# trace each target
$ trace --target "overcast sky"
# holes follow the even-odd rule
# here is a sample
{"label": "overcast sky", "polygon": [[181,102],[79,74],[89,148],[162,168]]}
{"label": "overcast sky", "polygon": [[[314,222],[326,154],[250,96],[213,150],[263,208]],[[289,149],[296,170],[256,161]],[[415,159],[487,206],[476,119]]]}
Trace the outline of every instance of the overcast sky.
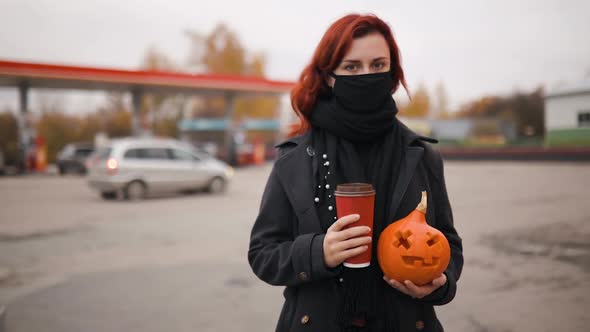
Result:
{"label": "overcast sky", "polygon": [[[515,89],[529,90],[544,83],[548,88],[558,83],[579,81],[590,75],[590,1],[545,0],[445,1],[378,0],[368,1],[338,0],[334,1],[316,0],[260,0],[238,1],[111,0],[93,1],[67,0],[0,0],[0,55],[2,59],[137,69],[147,47],[156,46],[178,62],[186,62],[189,43],[184,31],[189,29],[207,33],[219,22],[225,22],[238,34],[247,50],[266,53],[268,78],[294,81],[310,57],[326,28],[336,19],[345,14],[355,12],[376,14],[390,24],[401,49],[406,76],[412,89],[422,82],[432,91],[440,80],[445,85],[452,107],[486,94],[507,94]],[[95,105],[97,94],[67,94],[66,100],[77,105]],[[4,90],[0,95],[0,107],[16,104],[16,93]],[[32,104],[34,108],[39,95],[34,94]]]}

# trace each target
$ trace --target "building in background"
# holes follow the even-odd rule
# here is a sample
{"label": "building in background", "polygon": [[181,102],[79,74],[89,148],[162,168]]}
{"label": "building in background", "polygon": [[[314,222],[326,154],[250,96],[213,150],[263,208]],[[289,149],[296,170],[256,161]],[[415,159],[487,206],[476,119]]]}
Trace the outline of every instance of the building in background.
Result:
{"label": "building in background", "polygon": [[548,92],[545,97],[546,140],[545,141],[547,146],[580,145],[590,146],[590,80],[586,80],[576,84],[560,87]]}

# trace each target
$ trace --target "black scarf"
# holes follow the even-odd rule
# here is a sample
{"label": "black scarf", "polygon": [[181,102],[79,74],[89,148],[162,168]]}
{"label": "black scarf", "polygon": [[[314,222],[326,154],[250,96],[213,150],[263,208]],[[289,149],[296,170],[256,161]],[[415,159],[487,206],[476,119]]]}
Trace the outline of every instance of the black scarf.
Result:
{"label": "black scarf", "polygon": [[[402,132],[396,116],[397,110],[394,100],[390,98],[379,107],[369,111],[360,112],[345,108],[331,97],[318,100],[311,116],[313,142],[318,164],[314,166],[314,172],[316,195],[316,207],[324,232],[328,229],[337,218],[334,191],[339,183],[362,182],[372,184],[376,192],[371,265],[367,268],[355,269],[344,268],[343,277],[342,305],[339,315],[342,332],[357,331],[396,331],[398,320],[395,313],[400,311],[395,307],[400,303],[395,299],[398,295],[382,278],[383,274],[376,259],[378,238],[382,230],[393,221],[395,211],[390,211],[392,197],[403,158],[404,145]],[[364,328],[355,327],[356,319],[362,319],[367,323]]]}

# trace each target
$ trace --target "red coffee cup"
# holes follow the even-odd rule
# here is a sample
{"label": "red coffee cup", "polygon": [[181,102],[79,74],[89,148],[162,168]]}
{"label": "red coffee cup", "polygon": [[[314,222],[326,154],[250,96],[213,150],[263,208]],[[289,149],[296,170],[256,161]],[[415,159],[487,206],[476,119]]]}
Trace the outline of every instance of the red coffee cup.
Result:
{"label": "red coffee cup", "polygon": [[[369,236],[373,236],[374,209],[375,199],[375,190],[371,184],[361,183],[345,183],[337,186],[335,193],[338,219],[351,214],[356,214],[360,215],[360,219],[346,227],[347,228],[358,226],[368,226],[371,230]],[[368,249],[361,254],[346,260],[343,265],[350,268],[361,268],[369,266],[371,262],[372,252],[372,244],[368,244]]]}

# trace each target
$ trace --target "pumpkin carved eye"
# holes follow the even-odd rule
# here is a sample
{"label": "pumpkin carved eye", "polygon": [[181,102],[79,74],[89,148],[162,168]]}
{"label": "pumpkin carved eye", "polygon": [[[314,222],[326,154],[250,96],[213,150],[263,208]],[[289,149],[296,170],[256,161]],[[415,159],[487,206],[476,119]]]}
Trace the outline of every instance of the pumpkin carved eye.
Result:
{"label": "pumpkin carved eye", "polygon": [[409,238],[412,234],[411,230],[407,230],[402,233],[401,231],[397,231],[395,234],[395,240],[393,243],[394,246],[400,248],[398,247],[403,246],[406,250],[410,248],[412,244],[409,240]]}
{"label": "pumpkin carved eye", "polygon": [[440,238],[438,234],[433,234],[429,232],[426,233],[429,239],[427,241],[427,245],[430,247],[434,246],[436,244],[440,241]]}

